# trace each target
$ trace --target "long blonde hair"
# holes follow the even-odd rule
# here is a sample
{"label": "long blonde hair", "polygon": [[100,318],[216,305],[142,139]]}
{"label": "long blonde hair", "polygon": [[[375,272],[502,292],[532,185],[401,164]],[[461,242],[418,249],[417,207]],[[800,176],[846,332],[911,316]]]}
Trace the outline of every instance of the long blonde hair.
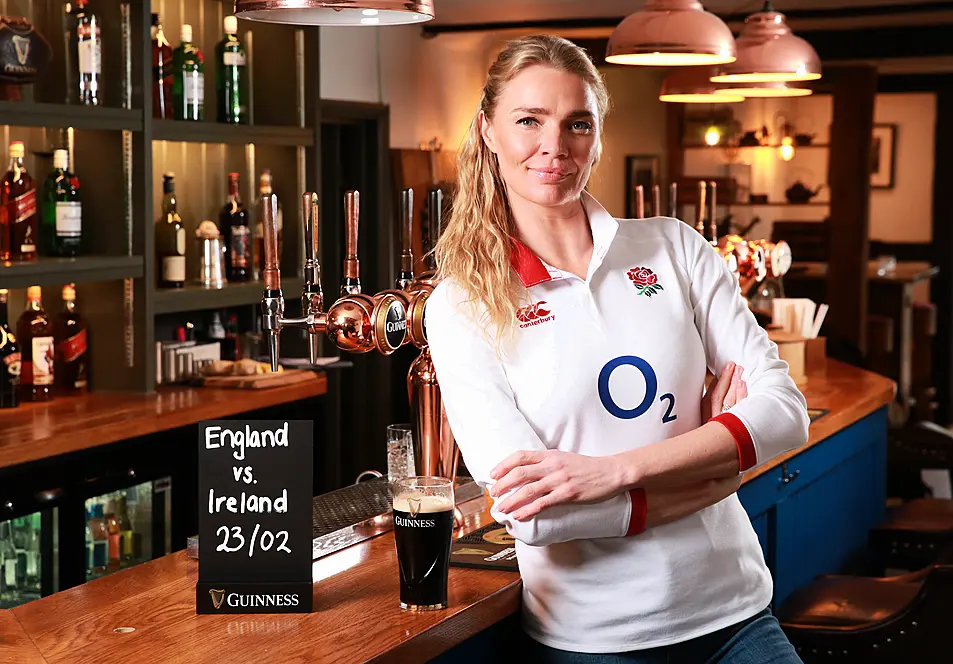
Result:
{"label": "long blonde hair", "polygon": [[555,36],[539,35],[509,41],[489,69],[481,100],[458,157],[456,191],[447,222],[434,250],[441,279],[450,279],[465,290],[471,303],[481,303],[486,311],[485,321],[495,328],[497,345],[516,324],[516,314],[524,289],[511,265],[515,231],[504,184],[496,155],[486,146],[481,134],[480,113],[492,118],[504,86],[525,69],[539,64],[579,76],[589,85],[596,99],[601,127],[609,106],[608,94],[602,77],[584,50],[567,40]]}

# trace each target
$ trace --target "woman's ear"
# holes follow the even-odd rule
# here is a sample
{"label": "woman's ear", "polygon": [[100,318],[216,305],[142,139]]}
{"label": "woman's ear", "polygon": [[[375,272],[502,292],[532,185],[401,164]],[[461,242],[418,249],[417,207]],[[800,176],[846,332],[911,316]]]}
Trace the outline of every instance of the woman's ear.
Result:
{"label": "woman's ear", "polygon": [[489,150],[495,154],[497,153],[493,128],[489,120],[484,111],[481,110],[478,119],[482,138]]}

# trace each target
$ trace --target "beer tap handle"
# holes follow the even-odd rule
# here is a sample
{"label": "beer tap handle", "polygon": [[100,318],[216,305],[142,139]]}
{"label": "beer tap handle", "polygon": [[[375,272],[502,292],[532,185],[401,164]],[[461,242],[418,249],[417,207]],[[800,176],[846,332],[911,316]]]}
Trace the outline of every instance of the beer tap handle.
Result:
{"label": "beer tap handle", "polygon": [[712,245],[717,245],[718,241],[717,222],[717,183],[714,181],[709,181],[708,185],[710,190],[709,195],[709,225]]}
{"label": "beer tap handle", "polygon": [[654,216],[662,216],[660,188],[659,184],[653,184],[653,212]]}
{"label": "beer tap handle", "polygon": [[279,357],[279,338],[284,310],[284,302],[281,290],[280,273],[278,255],[278,231],[277,227],[278,201],[274,194],[267,194],[262,197],[264,260],[263,277],[265,288],[261,304],[263,328],[267,335],[271,368],[273,372],[277,372]]}
{"label": "beer tap handle", "polygon": [[358,243],[360,203],[360,195],[358,191],[350,190],[345,193],[346,254],[344,261],[344,279],[341,289],[341,296],[356,295],[361,293],[361,286],[359,276]]}
{"label": "beer tap handle", "polygon": [[705,181],[699,181],[698,186],[698,198],[696,212],[696,230],[705,238],[705,227],[704,223],[706,211],[706,201],[707,185]]}
{"label": "beer tap handle", "polygon": [[637,220],[645,218],[644,197],[644,187],[640,184],[635,187],[635,212]]}
{"label": "beer tap handle", "polygon": [[312,364],[316,364],[320,355],[320,331],[316,324],[323,310],[323,295],[319,247],[319,202],[317,193],[305,193],[302,198],[301,212],[305,245],[304,282],[301,300],[301,316],[306,319],[309,347],[309,358]]}
{"label": "beer tap handle", "polygon": [[394,287],[399,290],[408,290],[414,278],[414,260],[412,250],[414,192],[412,188],[405,188],[401,193],[400,222],[401,259],[400,272]]}
{"label": "beer tap handle", "polygon": [[440,188],[434,187],[429,190],[428,195],[428,214],[430,231],[429,236],[430,246],[426,248],[428,255],[428,265],[429,269],[436,269],[435,259],[432,252],[442,231],[443,216],[443,192]]}
{"label": "beer tap handle", "polygon": [[670,184],[669,199],[669,216],[672,218],[677,218],[677,199],[678,187],[677,182],[673,182]]}

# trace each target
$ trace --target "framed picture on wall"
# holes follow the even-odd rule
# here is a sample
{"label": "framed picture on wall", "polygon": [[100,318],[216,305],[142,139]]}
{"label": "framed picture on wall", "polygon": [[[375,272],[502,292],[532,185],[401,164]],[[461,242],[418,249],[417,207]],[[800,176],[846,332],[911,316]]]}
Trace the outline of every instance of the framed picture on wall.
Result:
{"label": "framed picture on wall", "polygon": [[659,182],[659,155],[627,155],[625,165],[626,190],[625,197],[625,218],[634,218],[636,214],[636,186],[642,185],[644,194],[645,212],[648,217],[659,213],[652,208],[653,186]]}
{"label": "framed picture on wall", "polygon": [[870,186],[874,189],[892,189],[894,184],[897,124],[874,124],[871,148],[870,173]]}

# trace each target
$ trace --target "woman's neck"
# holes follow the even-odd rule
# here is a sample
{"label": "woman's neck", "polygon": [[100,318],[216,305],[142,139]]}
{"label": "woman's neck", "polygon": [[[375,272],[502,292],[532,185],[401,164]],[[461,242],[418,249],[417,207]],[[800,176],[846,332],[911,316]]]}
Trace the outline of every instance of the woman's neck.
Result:
{"label": "woman's neck", "polygon": [[586,278],[593,248],[593,241],[587,215],[581,199],[576,199],[559,207],[543,207],[516,196],[510,196],[510,208],[519,240],[547,264],[576,275],[582,279]]}

